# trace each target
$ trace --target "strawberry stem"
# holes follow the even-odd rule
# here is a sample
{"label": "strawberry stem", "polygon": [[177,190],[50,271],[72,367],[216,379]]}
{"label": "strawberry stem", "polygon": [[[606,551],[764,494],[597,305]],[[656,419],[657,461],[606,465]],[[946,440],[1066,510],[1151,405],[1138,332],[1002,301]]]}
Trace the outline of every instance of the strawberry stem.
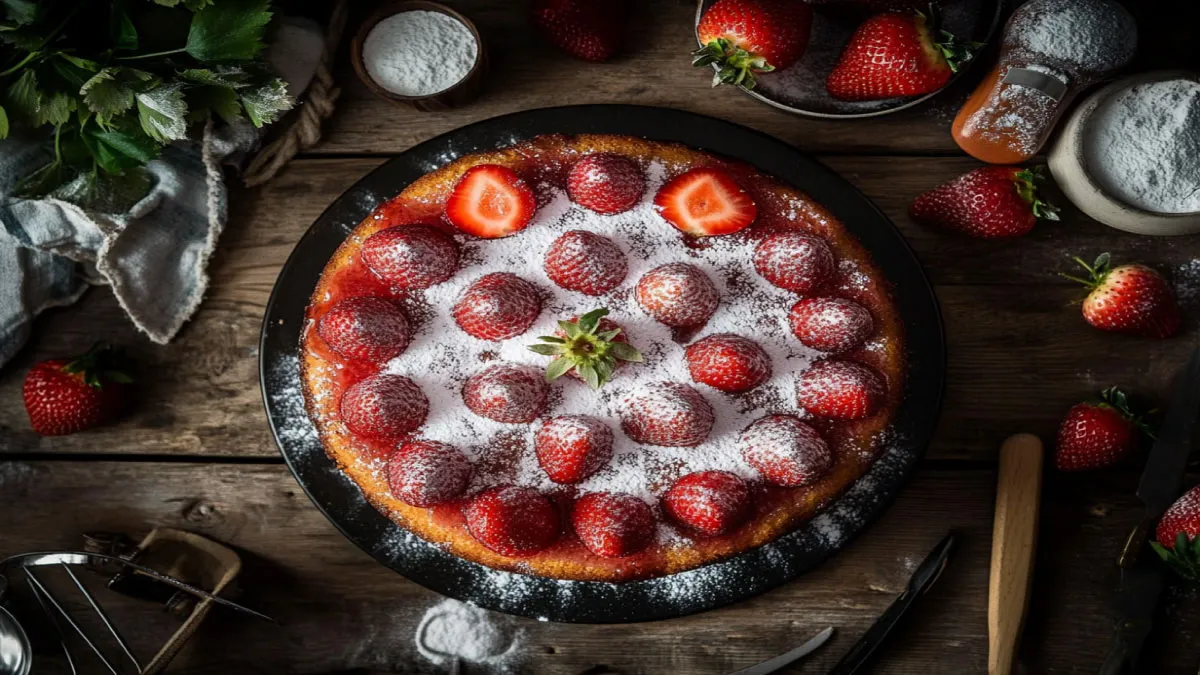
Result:
{"label": "strawberry stem", "polygon": [[1152,547],[1169,568],[1184,579],[1195,582],[1200,582],[1200,537],[1189,538],[1186,532],[1181,531],[1176,534],[1176,538],[1170,549],[1157,542],[1151,542]]}
{"label": "strawberry stem", "polygon": [[1107,252],[1099,255],[1094,262],[1090,265],[1081,258],[1077,256],[1072,256],[1072,260],[1082,267],[1087,271],[1088,275],[1086,279],[1063,273],[1059,273],[1062,277],[1082,284],[1090,289],[1094,289],[1100,286],[1106,278],[1111,268],[1111,255]]}
{"label": "strawberry stem", "polygon": [[594,390],[610,381],[619,362],[642,362],[643,358],[640,352],[626,342],[615,340],[623,332],[618,328],[600,331],[601,321],[609,312],[606,308],[599,308],[580,316],[575,321],[559,321],[558,326],[562,335],[542,336],[538,338],[542,343],[528,346],[529,350],[539,354],[554,357],[546,369],[545,378],[549,382],[573,371]]}
{"label": "strawberry stem", "polygon": [[765,59],[737,46],[727,38],[718,38],[692,52],[692,65],[698,67],[707,67],[715,64],[718,68],[714,75],[712,86],[716,87],[721,84],[731,84],[752,90],[756,85],[755,72],[770,72],[775,69]]}
{"label": "strawberry stem", "polygon": [[97,342],[85,353],[73,359],[62,367],[63,372],[70,374],[80,374],[88,385],[101,390],[106,382],[111,382],[121,384],[129,384],[133,382],[133,378],[128,374],[128,362],[123,352],[102,342]]}
{"label": "strawberry stem", "polygon": [[1127,394],[1116,386],[1111,386],[1101,392],[1099,405],[1110,408],[1118,412],[1143,434],[1151,440],[1155,439],[1154,431],[1145,420],[1145,416],[1134,410],[1129,402]]}
{"label": "strawberry stem", "polygon": [[1054,221],[1059,220],[1059,210],[1057,206],[1041,200],[1038,193],[1038,186],[1045,178],[1045,173],[1041,166],[1016,171],[1013,178],[1019,196],[1031,207],[1032,211],[1037,218]]}
{"label": "strawberry stem", "polygon": [[924,22],[928,37],[934,48],[940,52],[952,72],[957,73],[961,66],[972,60],[984,44],[980,42],[969,41],[965,42],[959,40],[953,33],[942,29],[942,15],[936,3],[931,2],[926,12],[916,11],[919,20]]}

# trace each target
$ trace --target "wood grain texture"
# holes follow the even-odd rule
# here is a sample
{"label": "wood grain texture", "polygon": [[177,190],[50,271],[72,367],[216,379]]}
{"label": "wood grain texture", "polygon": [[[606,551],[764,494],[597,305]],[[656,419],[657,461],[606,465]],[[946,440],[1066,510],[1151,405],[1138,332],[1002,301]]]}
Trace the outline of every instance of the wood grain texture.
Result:
{"label": "wood grain texture", "polygon": [[[314,152],[377,154],[398,152],[426,139],[476,121],[522,110],[573,104],[616,103],[671,107],[728,119],[771,134],[809,151],[871,153],[881,152],[958,153],[949,131],[952,119],[970,88],[960,87],[945,92],[929,105],[872,120],[827,121],[799,117],[767,106],[730,87],[711,88],[711,71],[690,66],[690,52],[697,47],[693,32],[695,3],[687,0],[636,3],[625,52],[610,63],[592,64],[571,59],[541,40],[528,21],[524,5],[483,0],[459,0],[450,4],[476,22],[489,46],[490,70],[482,95],[467,107],[436,113],[417,112],[376,97],[356,78],[345,53],[339,61],[335,77],[344,91],[324,141]],[[348,25],[355,26],[371,9],[374,3],[358,3]]]}
{"label": "wood grain texture", "polygon": [[[49,312],[38,321],[36,341],[0,373],[0,452],[183,455],[265,457],[277,455],[264,421],[257,372],[257,341],[265,304],[279,270],[303,232],[332,201],[381,159],[303,159],[261,190],[235,192],[230,224],[210,269],[212,281],[205,304],[171,347],[157,347],[135,333],[106,288],[93,289],[78,306]],[[1155,400],[1167,393],[1173,371],[1186,357],[1190,338],[1154,341],[1102,333],[1087,326],[1074,305],[1082,294],[1053,272],[1067,269],[1069,251],[1091,254],[1111,248],[1170,272],[1200,254],[1200,238],[1158,239],[1118,233],[1069,211],[1062,223],[1040,225],[1031,236],[1013,241],[987,242],[930,231],[911,222],[905,213],[910,196],[976,165],[972,160],[944,158],[845,157],[825,160],[873,199],[904,232],[935,284],[944,315],[949,344],[949,383],[942,421],[930,457],[987,460],[995,456],[997,440],[1026,428],[1049,439],[1059,416],[1073,403],[1115,383]],[[30,431],[20,401],[20,378],[34,360],[83,350],[98,338],[129,346],[142,364],[142,401],[130,418],[114,427],[68,437],[40,438]],[[1184,285],[1193,317],[1200,308],[1196,287]]]}
{"label": "wood grain texture", "polygon": [[998,471],[989,581],[988,616],[989,649],[988,675],[1010,675],[1014,672],[1016,653],[1027,611],[1033,574],[1041,492],[1044,449],[1040,440],[1030,434],[1017,434],[1007,439],[1001,446],[998,459]]}
{"label": "wood grain texture", "polygon": [[[0,557],[23,550],[76,546],[80,532],[124,529],[138,535],[156,525],[184,528],[233,544],[245,559],[239,600],[283,620],[280,628],[216,612],[183,657],[187,673],[328,673],[356,668],[428,675],[442,672],[416,655],[411,640],[420,615],[440,598],[380,566],[340,536],[308,501],[282,465],[50,461],[0,462],[0,511],[7,521],[0,543]],[[920,470],[885,515],[830,562],[798,580],[751,600],[707,614],[648,624],[597,626],[556,624],[502,617],[500,622],[522,633],[522,646],[509,671],[545,675],[577,675],[604,664],[624,674],[721,673],[744,667],[795,646],[828,624],[839,627],[839,635],[796,672],[824,672],[901,591],[914,567],[950,528],[961,533],[962,545],[943,576],[883,652],[877,673],[959,675],[985,672],[987,647],[986,609],[994,472],[986,470]],[[1030,619],[1020,658],[1037,673],[1093,673],[1102,658],[1112,617],[1107,605],[1121,536],[1136,518],[1132,474],[1052,477],[1047,481],[1040,547],[1045,551],[1035,576]],[[1195,672],[1194,636],[1200,623],[1196,592],[1174,587],[1165,596],[1165,616],[1149,654],[1160,661],[1156,673],[1171,675]],[[162,615],[125,604],[116,619],[124,627]],[[126,630],[142,654],[158,634]],[[46,507],[74,503],[78,508]]]}

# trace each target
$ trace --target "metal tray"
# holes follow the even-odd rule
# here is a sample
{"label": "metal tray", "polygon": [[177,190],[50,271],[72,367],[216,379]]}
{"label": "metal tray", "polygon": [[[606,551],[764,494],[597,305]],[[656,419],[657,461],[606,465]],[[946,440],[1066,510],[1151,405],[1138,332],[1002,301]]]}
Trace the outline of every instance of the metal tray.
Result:
{"label": "metal tray", "polygon": [[[802,116],[826,119],[853,119],[877,117],[919,106],[953,85],[975,66],[979,56],[965,64],[942,89],[921,96],[861,102],[847,102],[834,99],[825,92],[824,81],[838,59],[843,47],[855,30],[865,19],[879,11],[844,5],[813,5],[814,17],[811,41],[802,59],[788,69],[756,76],[759,84],[752,90],[737,86],[741,91],[753,98],[772,106]],[[1005,0],[954,0],[943,4],[943,27],[962,39],[987,44],[997,35],[1004,13]],[[697,29],[704,11],[717,0],[699,0],[694,22]]]}

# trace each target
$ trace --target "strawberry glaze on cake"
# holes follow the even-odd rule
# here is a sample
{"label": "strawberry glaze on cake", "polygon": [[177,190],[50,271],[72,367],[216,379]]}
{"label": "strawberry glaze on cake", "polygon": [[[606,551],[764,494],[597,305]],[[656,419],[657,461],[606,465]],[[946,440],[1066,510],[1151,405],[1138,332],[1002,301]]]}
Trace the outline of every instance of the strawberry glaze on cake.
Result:
{"label": "strawberry glaze on cake", "polygon": [[[328,454],[377,509],[405,528],[459,556],[490,567],[559,579],[620,581],[666,575],[694,568],[768,542],[808,521],[864,473],[879,454],[904,392],[904,349],[901,323],[884,279],[866,249],[812,198],[745,165],[682,146],[619,136],[546,136],[498,150],[463,157],[418,179],[354,229],[328,263],[309,304],[300,349],[306,406]],[[544,370],[550,358],[527,350],[539,337],[556,334],[558,321],[576,317],[603,306],[624,337],[644,355],[644,363],[622,363],[609,383],[595,391],[573,376],[553,381],[546,404],[533,423],[504,423],[473,413],[463,401],[463,387],[469,377],[503,363]],[[758,214],[752,225],[734,234],[696,238],[670,225],[653,204],[661,185],[696,167],[715,167],[728,173],[755,202]],[[464,172],[486,163],[510,168],[536,193],[538,208],[528,226],[504,238],[483,239],[458,231],[443,214],[450,193]],[[531,554],[505,555],[481,543],[468,529],[466,517],[476,495],[504,485],[532,489],[550,498],[559,513],[560,531],[549,546]],[[459,265],[451,278],[425,288],[400,288],[382,280],[362,263],[363,243],[372,235],[393,226],[426,225],[450,235],[458,246]],[[744,458],[740,437],[752,423],[770,415],[795,415],[822,436],[832,457],[827,472],[794,488],[772,485]],[[318,335],[318,323],[340,300],[362,296],[386,298],[402,308],[412,331],[407,349],[384,364],[343,358]],[[454,319],[452,308],[472,282],[493,273],[514,274],[537,288],[542,308],[527,331],[503,340],[482,340],[467,334]],[[348,387],[382,373],[411,379],[429,401],[424,424],[401,439],[369,437],[350,432],[338,406]],[[637,444],[621,429],[629,404],[661,389],[662,382],[686,386],[698,393],[712,410],[712,429],[697,445],[672,447]],[[464,495],[431,507],[411,506],[391,493],[388,461],[406,441],[445,443],[461,452],[472,466]],[[656,531],[646,547],[625,557],[600,557],[581,543],[571,523],[576,500],[588,493],[629,494],[651,507]],[[811,415],[796,403],[795,381],[815,363],[829,358],[869,366],[885,385],[880,406],[862,419],[838,420]],[[750,488],[750,505],[728,532],[707,537],[669,517],[661,498],[682,476],[709,471],[726,472],[742,479]],[[613,431],[611,454],[603,466],[575,484],[556,484],[538,462],[534,441],[545,420],[566,415],[588,415]],[[710,280],[720,295],[715,311],[700,328],[670,328],[651,317],[635,300],[637,282],[654,268],[679,262],[694,266]],[[556,239],[571,231],[591,232],[611,240],[625,255],[628,273],[615,288],[596,296],[562,288],[546,274],[544,256]],[[804,297],[769,283],[754,267],[754,247],[768,235],[785,230],[824,240],[837,261],[833,280]],[[726,393],[691,378],[684,349],[704,337],[726,333],[740,335],[760,346],[772,362],[766,381],[744,393]],[[605,216],[573,203],[567,193],[568,171],[581,157],[607,152],[631,159],[644,174],[645,190],[631,210]],[[835,356],[807,347],[792,333],[788,312],[801,297],[847,298],[871,312],[871,333],[864,343]]]}

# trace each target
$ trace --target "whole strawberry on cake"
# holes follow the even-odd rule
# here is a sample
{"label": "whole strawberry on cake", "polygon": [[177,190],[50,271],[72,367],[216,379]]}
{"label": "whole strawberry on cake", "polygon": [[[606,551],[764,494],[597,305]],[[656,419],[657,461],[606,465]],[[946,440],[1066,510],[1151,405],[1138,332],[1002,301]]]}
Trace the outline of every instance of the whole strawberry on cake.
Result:
{"label": "whole strawberry on cake", "polygon": [[418,179],[355,228],[329,261],[311,298],[301,348],[306,403],[327,452],[374,506],[401,526],[465,559],[495,568],[554,578],[619,582],[680,572],[762,545],[806,523],[866,472],[892,439],[889,428],[904,393],[905,353],[901,324],[888,284],[865,248],[811,197],[751,167],[683,146],[620,136],[544,136],[494,151],[465,156]]}

